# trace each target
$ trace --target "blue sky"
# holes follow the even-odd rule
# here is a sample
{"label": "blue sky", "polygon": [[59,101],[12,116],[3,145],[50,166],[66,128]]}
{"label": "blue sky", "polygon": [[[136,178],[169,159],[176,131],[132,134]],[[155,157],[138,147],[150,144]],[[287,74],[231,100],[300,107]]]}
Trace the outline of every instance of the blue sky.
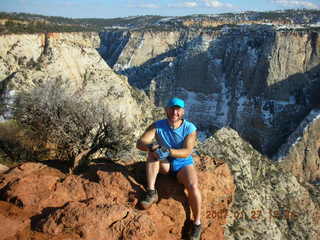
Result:
{"label": "blue sky", "polygon": [[11,12],[23,12],[41,14],[51,16],[59,16],[75,18],[106,18],[123,17],[141,15],[181,16],[199,13],[208,14],[245,11],[249,10],[258,11],[300,8],[305,8],[320,9],[320,0],[0,0],[0,11]]}

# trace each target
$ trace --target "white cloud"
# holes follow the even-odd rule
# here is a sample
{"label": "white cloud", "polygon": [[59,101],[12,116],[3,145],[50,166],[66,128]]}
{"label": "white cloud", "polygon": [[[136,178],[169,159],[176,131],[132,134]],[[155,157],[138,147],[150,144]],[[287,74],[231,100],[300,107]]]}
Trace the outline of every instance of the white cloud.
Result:
{"label": "white cloud", "polygon": [[184,3],[185,7],[196,7],[197,5],[197,3],[195,2],[184,2],[183,5]]}
{"label": "white cloud", "polygon": [[273,3],[279,4],[284,6],[293,7],[297,7],[314,8],[320,8],[320,6],[317,5],[313,3],[308,1],[294,0],[272,0]]}
{"label": "white cloud", "polygon": [[173,4],[168,4],[168,7],[183,8],[193,8],[198,6],[197,2],[185,2],[181,3]]}
{"label": "white cloud", "polygon": [[224,3],[217,0],[203,0],[203,1],[207,7],[218,8],[234,8],[234,6],[232,4],[228,3]]}
{"label": "white cloud", "polygon": [[131,8],[141,8],[156,9],[168,7],[169,8],[200,8],[207,7],[212,8],[233,9],[237,7],[233,5],[233,4],[221,2],[220,0],[193,0],[187,1],[189,0],[183,1],[179,0],[172,0],[173,3],[169,3],[165,6],[166,5],[162,5],[153,3],[132,3],[128,5],[127,6]]}

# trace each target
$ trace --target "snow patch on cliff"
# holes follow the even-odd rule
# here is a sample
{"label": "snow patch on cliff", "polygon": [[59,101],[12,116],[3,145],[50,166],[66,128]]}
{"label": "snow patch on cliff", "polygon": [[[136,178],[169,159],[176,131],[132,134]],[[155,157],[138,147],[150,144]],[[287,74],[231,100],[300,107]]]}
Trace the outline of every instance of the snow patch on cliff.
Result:
{"label": "snow patch on cliff", "polygon": [[296,104],[296,100],[294,96],[290,96],[288,101],[270,100],[262,100],[261,109],[261,111],[263,119],[264,122],[267,126],[272,127],[274,115],[275,113],[279,113],[283,111],[285,111],[285,107],[289,105],[293,105]]}
{"label": "snow patch on cliff", "polygon": [[247,97],[246,96],[242,96],[238,99],[237,104],[238,102],[237,113],[241,113],[240,114],[245,111],[245,108],[248,103],[249,102]]}
{"label": "snow patch on cliff", "polygon": [[4,96],[3,99],[4,99],[3,103],[5,107],[5,110],[1,116],[0,114],[0,122],[3,122],[13,117],[12,109],[11,106],[14,102],[16,98],[16,91],[12,90],[6,90],[3,96]]}
{"label": "snow patch on cliff", "polygon": [[216,58],[211,62],[216,65],[221,65],[223,60],[218,58]]}
{"label": "snow patch on cliff", "polygon": [[221,81],[221,92],[222,98],[218,98],[222,100],[220,101],[218,101],[217,110],[218,118],[217,120],[221,127],[226,126],[228,121],[229,103],[231,99],[231,96],[229,92],[229,90],[226,86],[226,81],[224,76],[222,83]]}
{"label": "snow patch on cliff", "polygon": [[141,39],[141,40],[137,48],[139,49],[143,47],[144,43],[144,39]]}
{"label": "snow patch on cliff", "polygon": [[257,50],[254,48],[248,47],[248,51],[246,52],[248,52],[249,62],[250,66],[255,66],[257,62],[258,58]]}
{"label": "snow patch on cliff", "polygon": [[194,122],[202,127],[216,127],[220,128],[228,125],[228,114],[230,110],[229,104],[231,97],[228,89],[225,84],[225,81],[221,81],[221,91],[218,93],[206,94],[189,91],[183,88],[177,89],[177,95],[184,99],[186,103],[185,112],[186,118]]}
{"label": "snow patch on cliff", "polygon": [[283,160],[294,147],[295,145],[300,143],[304,134],[314,122],[320,119],[320,109],[313,109],[308,115],[302,122],[298,127],[289,137],[287,143],[281,146],[278,152],[273,158],[274,161],[279,161]]}

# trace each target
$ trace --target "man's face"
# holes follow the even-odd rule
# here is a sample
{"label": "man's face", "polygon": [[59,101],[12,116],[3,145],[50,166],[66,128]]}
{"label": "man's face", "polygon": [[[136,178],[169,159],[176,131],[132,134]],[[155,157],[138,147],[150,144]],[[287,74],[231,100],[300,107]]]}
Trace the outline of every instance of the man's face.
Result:
{"label": "man's face", "polygon": [[184,113],[184,109],[180,107],[176,106],[172,106],[174,107],[167,107],[166,109],[166,113],[168,120],[170,120],[172,122],[176,122],[182,119],[183,119]]}

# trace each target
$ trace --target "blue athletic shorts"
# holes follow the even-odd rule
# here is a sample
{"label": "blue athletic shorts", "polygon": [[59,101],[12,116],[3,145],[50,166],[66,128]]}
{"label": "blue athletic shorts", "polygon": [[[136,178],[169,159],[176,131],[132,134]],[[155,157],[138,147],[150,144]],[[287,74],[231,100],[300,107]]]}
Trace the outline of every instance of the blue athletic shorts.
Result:
{"label": "blue athletic shorts", "polygon": [[170,174],[173,174],[171,175],[176,176],[179,171],[186,166],[191,165],[193,164],[193,160],[192,158],[190,159],[170,159],[170,156],[168,159],[170,163]]}

